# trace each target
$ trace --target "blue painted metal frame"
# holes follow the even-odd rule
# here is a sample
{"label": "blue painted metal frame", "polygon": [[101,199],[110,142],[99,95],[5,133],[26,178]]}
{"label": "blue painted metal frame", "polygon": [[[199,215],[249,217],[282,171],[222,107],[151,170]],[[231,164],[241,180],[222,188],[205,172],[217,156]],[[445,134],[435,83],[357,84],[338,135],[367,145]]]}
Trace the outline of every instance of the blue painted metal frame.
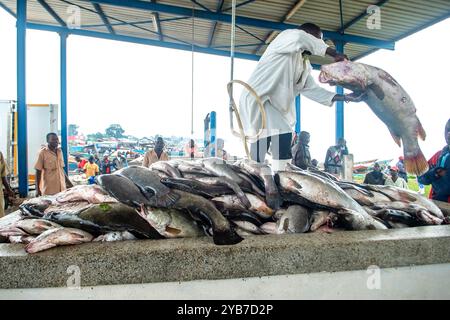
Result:
{"label": "blue painted metal frame", "polygon": [[17,0],[17,80],[17,103],[18,107],[17,111],[18,117],[18,151],[19,185],[19,193],[21,197],[26,197],[28,194],[28,167],[27,144],[27,116],[26,93],[26,32],[27,0]]}
{"label": "blue painted metal frame", "polygon": [[100,5],[96,3],[94,3],[93,6],[97,13],[100,17],[102,21],[108,30],[111,34],[115,34],[115,32],[110,23],[108,19],[105,15]]}
{"label": "blue painted metal frame", "polygon": [[16,14],[4,4],[1,1],[0,3],[0,7],[2,8],[8,13],[14,17],[17,18]]}
{"label": "blue painted metal frame", "polygon": [[[341,31],[344,31],[352,26],[368,15],[367,10],[364,10],[362,13],[347,23],[341,28]],[[375,5],[379,7],[381,7],[389,1],[390,0],[382,0],[375,4]]]}
{"label": "blue painted metal frame", "polygon": [[68,37],[67,33],[60,33],[60,99],[61,121],[61,149],[62,149],[66,173],[68,173],[69,166],[68,165],[68,151],[69,153],[68,144],[68,134],[67,111],[67,37]]}
{"label": "blue painted metal frame", "polygon": [[212,10],[211,10],[207,7],[198,1],[196,0],[189,0],[193,3],[199,6],[208,12],[212,12]]}
{"label": "blue painted metal frame", "polygon": [[296,115],[296,120],[295,131],[298,135],[300,133],[301,129],[301,96],[299,95],[297,95],[295,99]]}
{"label": "blue painted metal frame", "polygon": [[[114,35],[107,33],[77,29],[70,29],[57,26],[44,25],[42,24],[28,23],[26,28],[37,30],[55,32],[65,32],[69,34],[113,40],[128,42],[139,44],[162,47],[187,51],[191,52],[193,48],[195,52],[229,57],[230,53],[229,51],[213,49],[194,45],[192,48],[192,45],[169,42],[126,36],[118,35]],[[235,53],[236,58],[258,61],[260,56],[242,53]]]}
{"label": "blue painted metal frame", "polygon": [[60,25],[65,27],[67,26],[66,24],[58,15],[44,0],[37,0],[44,9],[57,21]]}
{"label": "blue painted metal frame", "polygon": [[[81,0],[86,2],[104,4],[121,7],[152,11],[185,16],[189,16],[194,14],[196,18],[227,23],[231,23],[231,16],[232,15],[214,12],[208,12],[204,10],[193,9],[165,4],[156,3],[137,0],[119,1],[121,0]],[[376,39],[353,35],[344,35],[334,31],[329,31],[323,30],[324,39],[325,38],[339,41],[350,42],[392,50],[395,48],[395,43],[391,41]],[[236,24],[268,29],[273,30],[283,30],[297,27],[297,25],[290,24],[279,22],[274,22],[265,20],[246,17],[236,16]]]}
{"label": "blue painted metal frame", "polygon": [[210,147],[211,157],[215,157],[216,155],[216,112],[214,111],[213,110],[210,114]]}
{"label": "blue painted metal frame", "polygon": [[[164,34],[163,36],[160,20],[159,13],[155,12],[154,15],[155,21],[157,25],[158,31],[158,35],[159,41],[163,41],[164,39]],[[151,2],[156,2],[156,0],[151,0]]]}
{"label": "blue painted metal frame", "polygon": [[[338,139],[344,137],[344,102],[342,101],[336,101],[336,120],[335,118],[336,134],[335,132],[336,144],[338,140]],[[340,42],[335,42],[336,51],[339,53],[344,53],[344,43]],[[342,86],[336,86],[336,93],[339,94],[343,94],[344,91]]]}
{"label": "blue painted metal frame", "polygon": [[[210,31],[208,38],[208,47],[211,47],[213,40],[215,31],[217,27],[217,21],[216,21],[212,23],[214,24],[213,25]],[[217,13],[221,11],[224,3],[224,0],[219,0],[217,6],[216,11]]]}

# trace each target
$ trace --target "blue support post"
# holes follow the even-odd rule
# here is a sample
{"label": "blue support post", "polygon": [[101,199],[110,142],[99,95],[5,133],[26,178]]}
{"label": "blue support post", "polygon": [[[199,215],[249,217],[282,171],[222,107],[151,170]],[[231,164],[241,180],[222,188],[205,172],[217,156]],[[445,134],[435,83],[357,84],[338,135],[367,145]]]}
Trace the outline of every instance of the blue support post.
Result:
{"label": "blue support post", "polygon": [[296,122],[295,131],[297,134],[298,135],[300,133],[301,129],[301,99],[300,95],[297,95],[295,99],[296,115]]}
{"label": "blue support post", "polygon": [[213,110],[210,114],[210,143],[211,149],[210,147],[211,153],[211,157],[215,157],[216,155],[216,112],[214,111]]}
{"label": "blue support post", "polygon": [[18,135],[18,153],[19,187],[19,193],[21,197],[26,197],[28,194],[28,167],[27,144],[27,116],[26,93],[26,28],[27,6],[27,0],[17,0],[17,91]]}
{"label": "blue support post", "polygon": [[[336,104],[336,144],[338,140],[338,139],[344,137],[344,102],[342,101],[337,101]],[[336,51],[339,53],[344,53],[344,43],[340,41],[335,41]],[[336,93],[339,94],[343,94],[344,91],[342,86],[336,86]]]}
{"label": "blue support post", "polygon": [[60,94],[61,116],[61,148],[63,153],[65,168],[66,173],[68,173],[68,139],[67,110],[67,33],[60,33]]}

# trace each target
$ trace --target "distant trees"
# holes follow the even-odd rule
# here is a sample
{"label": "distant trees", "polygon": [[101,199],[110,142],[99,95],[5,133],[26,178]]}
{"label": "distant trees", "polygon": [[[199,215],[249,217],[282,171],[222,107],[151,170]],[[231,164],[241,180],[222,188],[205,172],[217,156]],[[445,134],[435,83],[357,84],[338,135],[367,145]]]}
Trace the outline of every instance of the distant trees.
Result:
{"label": "distant trees", "polygon": [[87,140],[92,141],[100,140],[104,138],[106,136],[100,132],[98,132],[93,134],[88,134],[87,136]]}
{"label": "distant trees", "polygon": [[112,137],[118,139],[124,137],[124,135],[123,135],[125,131],[121,126],[120,124],[111,124],[105,131],[105,135],[108,137]]}

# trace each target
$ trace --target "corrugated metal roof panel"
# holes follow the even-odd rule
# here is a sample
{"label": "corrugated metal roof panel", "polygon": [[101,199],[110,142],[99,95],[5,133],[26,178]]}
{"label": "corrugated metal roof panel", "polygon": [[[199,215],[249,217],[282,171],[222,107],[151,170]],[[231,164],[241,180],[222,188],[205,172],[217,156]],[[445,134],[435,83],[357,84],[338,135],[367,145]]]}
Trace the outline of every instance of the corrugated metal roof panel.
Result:
{"label": "corrugated metal roof panel", "polygon": [[[416,30],[445,16],[450,16],[450,0],[432,0],[428,1],[416,0],[389,0],[381,6],[381,29],[368,29],[367,24],[367,14],[346,29],[345,34],[355,35],[384,40],[395,41]],[[100,4],[113,29],[117,34],[149,39],[158,39],[150,11]],[[339,0],[306,0],[286,22],[295,25],[310,22],[318,24],[325,30],[341,31],[341,20],[339,12]],[[241,6],[247,0],[238,0],[237,15],[282,23],[288,13],[300,2],[297,0],[256,0]],[[65,22],[71,13],[67,11],[70,5],[75,5],[80,7],[82,29],[109,32],[91,2],[80,0],[45,0]],[[197,45],[207,47],[213,26],[216,25],[211,47],[229,51],[230,41],[230,25],[225,23],[209,21],[196,18],[194,25],[194,40]],[[188,43],[192,42],[192,18],[182,19],[176,15],[160,13],[159,17],[161,30],[164,35],[164,41]],[[266,47],[257,45],[262,41],[266,41],[272,30],[254,27],[241,26],[244,30],[236,28],[236,52],[253,53],[259,48],[258,54],[262,54]],[[342,18],[345,25],[367,11],[368,6],[373,4],[374,0],[342,0],[343,12]],[[28,0],[28,21],[41,24],[58,25],[57,21],[35,0]],[[158,0],[157,3],[216,12],[219,0],[199,0],[200,6],[189,0]],[[345,46],[346,54],[351,58],[373,51],[373,47],[348,42]],[[0,0],[5,5],[14,12],[16,11],[16,0]],[[231,0],[224,0],[221,13],[230,14]]]}

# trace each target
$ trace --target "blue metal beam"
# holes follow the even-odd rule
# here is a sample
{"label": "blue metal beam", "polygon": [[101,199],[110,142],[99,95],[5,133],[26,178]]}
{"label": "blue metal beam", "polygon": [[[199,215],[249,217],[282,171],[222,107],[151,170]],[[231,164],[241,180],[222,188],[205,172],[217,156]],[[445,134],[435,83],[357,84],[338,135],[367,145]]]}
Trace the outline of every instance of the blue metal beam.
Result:
{"label": "blue metal beam", "polygon": [[297,95],[295,100],[296,114],[296,122],[295,131],[297,134],[298,135],[300,133],[301,129],[301,96],[299,95]]}
{"label": "blue metal beam", "polygon": [[94,3],[93,6],[97,13],[100,17],[102,21],[108,30],[111,34],[115,34],[115,32],[110,23],[108,19],[105,15],[100,5],[96,3]]}
{"label": "blue metal beam", "polygon": [[[336,134],[335,132],[336,144],[338,140],[338,139],[344,137],[344,102],[342,101],[337,101],[336,104],[336,117],[335,121],[336,125]],[[344,53],[344,44],[341,42],[335,42],[336,51],[339,53]],[[336,93],[339,94],[343,94],[344,91],[342,86],[336,86]]]}
{"label": "blue metal beam", "polygon": [[[156,40],[134,37],[118,35],[114,35],[107,33],[77,29],[70,29],[57,26],[44,25],[42,24],[28,23],[26,28],[37,30],[55,32],[59,33],[64,32],[75,35],[121,41],[139,44],[155,46],[192,52],[192,48],[195,52],[230,57],[230,52],[228,51],[215,49],[194,45],[175,43]],[[235,57],[237,58],[249,60],[258,61],[260,57],[256,55],[243,53],[235,53]]]}
{"label": "blue metal beam", "polygon": [[[226,14],[182,7],[172,5],[148,2],[147,1],[135,0],[122,1],[118,0],[81,0],[87,2],[111,5],[114,6],[146,10],[184,16],[190,16],[194,15],[196,18],[227,23],[231,23],[231,15]],[[329,39],[347,42],[350,42],[387,49],[393,50],[395,46],[394,42],[353,35],[343,35],[338,32],[323,30],[324,38]],[[236,24],[268,29],[273,30],[283,30],[299,27],[296,25],[280,22],[276,22],[240,16],[236,16]]]}
{"label": "blue metal beam", "polygon": [[60,33],[60,88],[61,122],[61,148],[63,153],[65,168],[66,173],[68,173],[68,138],[67,109],[67,36],[69,36],[65,33]]}
{"label": "blue metal beam", "polygon": [[17,17],[15,13],[4,4],[1,1],[0,3],[0,8],[2,8],[8,13],[14,17],[16,18]]}
{"label": "blue metal beam", "polygon": [[198,1],[196,0],[189,0],[193,3],[199,6],[205,10],[209,12],[212,12],[212,10],[211,10],[207,7]]}
{"label": "blue metal beam", "polygon": [[44,0],[37,0],[44,9],[57,21],[60,25],[65,27],[67,26],[66,24],[58,15]]}
{"label": "blue metal beam", "polygon": [[18,138],[18,152],[19,186],[19,193],[21,197],[26,197],[28,194],[28,166],[27,143],[27,116],[26,93],[26,30],[27,8],[27,0],[17,0],[17,80],[17,90]]}
{"label": "blue metal beam", "polygon": [[[212,23],[214,24],[213,25],[210,31],[208,38],[208,47],[211,47],[214,37],[215,31],[217,27],[217,21],[216,21]],[[224,0],[219,0],[217,6],[216,11],[217,13],[221,11],[224,3]]]}
{"label": "blue metal beam", "polygon": [[[362,19],[368,15],[367,10],[366,8],[363,12],[353,19],[341,27],[341,30],[342,32],[349,28],[358,22]],[[375,5],[379,7],[381,7],[389,1],[390,0],[382,0],[375,4]]]}
{"label": "blue metal beam", "polygon": [[[158,32],[158,37],[159,41],[163,41],[164,39],[164,37],[162,32],[160,20],[159,13],[155,12],[154,15],[155,22],[157,26]],[[156,2],[156,0],[151,0],[151,2]]]}

